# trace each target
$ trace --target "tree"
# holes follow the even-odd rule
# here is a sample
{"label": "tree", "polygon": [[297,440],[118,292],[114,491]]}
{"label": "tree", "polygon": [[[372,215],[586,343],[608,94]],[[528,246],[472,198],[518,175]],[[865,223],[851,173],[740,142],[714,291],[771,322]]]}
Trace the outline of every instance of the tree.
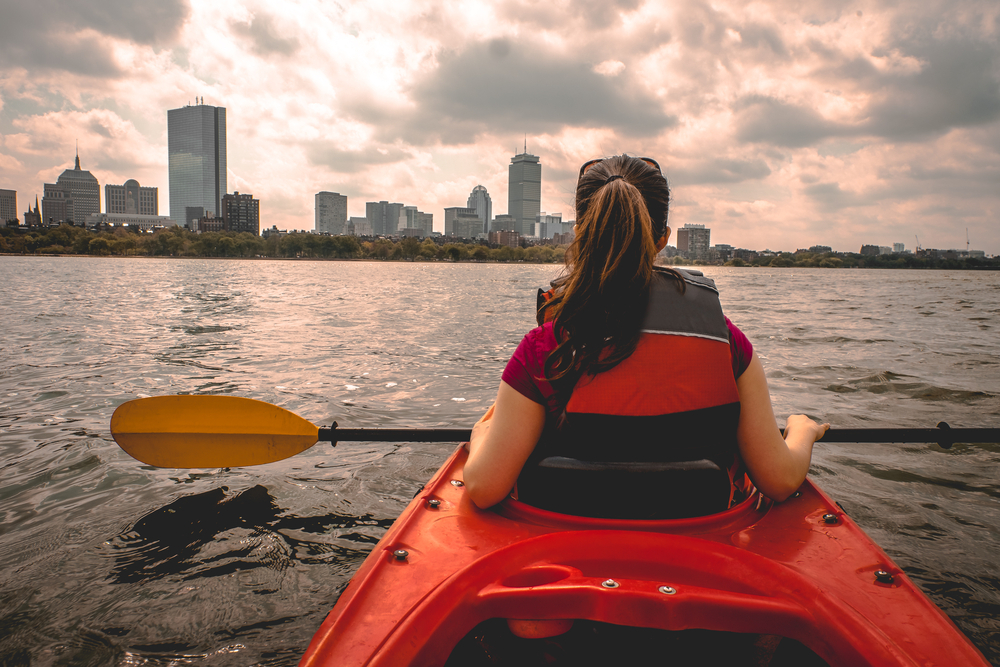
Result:
{"label": "tree", "polygon": [[111,252],[111,244],[108,239],[101,237],[93,238],[89,243],[89,250],[90,254],[101,255],[109,255]]}
{"label": "tree", "polygon": [[402,256],[408,259],[414,259],[420,252],[421,246],[419,240],[413,237],[408,237],[401,240],[399,244]]}

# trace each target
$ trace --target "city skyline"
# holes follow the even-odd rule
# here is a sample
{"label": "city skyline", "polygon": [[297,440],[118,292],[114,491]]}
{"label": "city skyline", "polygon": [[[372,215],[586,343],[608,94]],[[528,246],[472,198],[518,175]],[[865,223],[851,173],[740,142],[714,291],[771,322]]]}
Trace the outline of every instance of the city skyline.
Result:
{"label": "city skyline", "polygon": [[229,111],[228,191],[252,192],[260,200],[265,224],[291,230],[312,226],[314,193],[329,190],[349,196],[349,217],[364,215],[363,202],[385,200],[410,202],[433,215],[436,231],[443,231],[443,209],[462,205],[471,189],[482,184],[503,207],[509,159],[524,144],[545,163],[540,208],[570,216],[578,166],[589,158],[623,152],[652,157],[661,164],[672,188],[671,227],[704,223],[735,247],[806,247],[820,242],[847,251],[869,244],[964,248],[967,230],[973,246],[999,255],[1000,169],[1000,50],[995,3],[967,0],[945,7],[915,3],[858,7],[815,2],[788,7],[775,0],[668,6],[653,2],[532,4],[517,0],[457,3],[445,12],[428,2],[308,6],[299,2],[231,7],[199,1],[163,0],[155,14],[129,4],[108,16],[89,6],[97,0],[57,1],[56,12],[39,5],[13,5],[5,19],[12,28],[0,50],[0,188],[17,190],[21,209],[71,165],[77,138],[84,163],[103,185],[132,179],[159,189],[164,211],[170,206],[165,111],[203,100]]}

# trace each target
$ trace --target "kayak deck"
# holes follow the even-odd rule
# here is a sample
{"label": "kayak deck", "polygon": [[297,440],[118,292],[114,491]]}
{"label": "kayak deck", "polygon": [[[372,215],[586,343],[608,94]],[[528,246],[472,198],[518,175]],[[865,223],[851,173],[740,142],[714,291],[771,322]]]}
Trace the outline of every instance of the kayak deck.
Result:
{"label": "kayak deck", "polygon": [[[730,635],[744,635],[750,645],[770,637],[787,638],[786,647],[800,645],[830,665],[988,665],[983,657],[952,623],[824,493],[807,479],[795,497],[776,505],[757,493],[731,509],[710,516],[669,520],[615,520],[568,516],[533,508],[510,498],[489,511],[478,510],[467,497],[461,481],[467,453],[460,447],[416,497],[369,555],[319,629],[302,660],[302,665],[445,665],[451,655],[472,655],[490,641],[539,648],[572,653],[575,636],[637,632],[645,627],[669,646],[693,636],[716,648]],[[579,619],[566,634],[546,640],[501,640],[506,619]]]}

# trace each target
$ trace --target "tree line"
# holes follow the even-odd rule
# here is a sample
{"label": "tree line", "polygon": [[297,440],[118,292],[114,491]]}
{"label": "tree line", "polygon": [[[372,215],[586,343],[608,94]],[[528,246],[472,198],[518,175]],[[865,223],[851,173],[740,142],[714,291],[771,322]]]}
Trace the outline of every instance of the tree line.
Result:
{"label": "tree line", "polygon": [[[457,261],[563,263],[567,246],[491,247],[483,243],[452,242],[446,239],[363,239],[351,236],[332,236],[303,233],[272,235],[266,238],[243,232],[208,232],[197,234],[182,227],[167,227],[152,233],[138,233],[124,227],[99,232],[65,224],[56,228],[38,229],[0,228],[0,253],[58,255],[210,257],[235,257],[367,259],[425,261]],[[800,252],[758,257],[750,261],[735,259],[726,262],[725,266],[827,268],[1000,269],[1000,259],[918,257],[914,255],[894,254],[873,256],[850,253],[816,253]],[[670,265],[708,265],[721,263],[673,257],[661,262]]]}
{"label": "tree line", "polygon": [[0,253],[55,255],[213,257],[325,258],[346,259],[422,260],[562,263],[566,250],[565,246],[492,247],[482,244],[410,238],[395,240],[383,238],[366,240],[351,236],[332,236],[303,233],[272,235],[266,238],[243,232],[207,232],[196,234],[182,227],[167,227],[151,233],[136,233],[124,227],[98,232],[65,224],[55,228],[26,230],[14,228],[0,228]]}
{"label": "tree line", "polygon": [[892,269],[954,269],[958,270],[975,269],[1000,269],[1000,258],[937,258],[898,253],[882,255],[863,255],[856,253],[820,253],[800,252],[798,253],[781,253],[775,256],[758,257],[749,262],[736,258],[725,263],[726,266],[750,266],[816,268],[869,268]]}

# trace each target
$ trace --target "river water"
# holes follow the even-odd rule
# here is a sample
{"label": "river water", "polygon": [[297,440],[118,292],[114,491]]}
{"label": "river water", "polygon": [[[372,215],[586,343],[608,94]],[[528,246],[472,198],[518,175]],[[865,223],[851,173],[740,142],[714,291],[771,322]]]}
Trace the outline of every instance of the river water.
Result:
{"label": "river water", "polygon": [[[124,454],[109,436],[109,421],[115,406],[135,397],[181,393],[234,394],[276,403],[320,425],[469,427],[490,403],[506,360],[533,322],[534,291],[559,273],[556,266],[411,263],[0,257],[0,406],[0,665],[294,665],[338,594],[382,533],[451,451],[453,445],[384,443],[324,445],[269,466],[223,470],[170,470],[147,467]],[[777,416],[800,411],[842,427],[1000,426],[1000,273],[710,268],[730,318],[750,337],[767,370]],[[1000,664],[1000,485],[997,481],[1000,446],[822,445],[815,450],[811,474],[996,664]]]}

